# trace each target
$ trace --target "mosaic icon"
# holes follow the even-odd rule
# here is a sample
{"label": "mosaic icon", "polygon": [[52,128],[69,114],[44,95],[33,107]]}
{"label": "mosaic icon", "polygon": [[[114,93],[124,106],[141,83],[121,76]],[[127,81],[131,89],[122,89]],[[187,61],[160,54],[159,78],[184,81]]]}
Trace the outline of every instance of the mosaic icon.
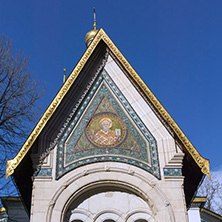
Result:
{"label": "mosaic icon", "polygon": [[116,115],[112,113],[101,113],[94,116],[89,123],[86,128],[86,135],[89,141],[95,145],[99,147],[113,147],[117,146],[121,143],[122,143],[126,136],[126,129],[125,125],[121,119]]}

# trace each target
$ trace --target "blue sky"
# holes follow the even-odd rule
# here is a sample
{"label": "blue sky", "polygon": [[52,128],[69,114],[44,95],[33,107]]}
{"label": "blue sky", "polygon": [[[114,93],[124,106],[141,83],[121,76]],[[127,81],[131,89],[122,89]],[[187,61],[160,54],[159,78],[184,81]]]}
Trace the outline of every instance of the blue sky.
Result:
{"label": "blue sky", "polygon": [[93,0],[84,1],[66,0],[25,0],[15,1],[9,0],[1,2],[0,15],[0,31],[11,38],[16,48],[24,52],[30,59],[30,69],[33,73],[33,78],[47,84],[46,93],[39,103],[43,113],[61,86],[63,77],[63,68],[67,68],[67,74],[70,73],[86,49],[84,41],[85,34],[93,28],[93,7],[96,8],[98,27],[102,27],[164,106],[200,153],[204,157],[210,159],[211,170],[222,170],[221,156],[222,122],[221,112],[222,106],[222,92],[221,88],[222,74],[222,0],[211,1],[207,0],[188,0],[184,1],[170,0],[111,1]]}

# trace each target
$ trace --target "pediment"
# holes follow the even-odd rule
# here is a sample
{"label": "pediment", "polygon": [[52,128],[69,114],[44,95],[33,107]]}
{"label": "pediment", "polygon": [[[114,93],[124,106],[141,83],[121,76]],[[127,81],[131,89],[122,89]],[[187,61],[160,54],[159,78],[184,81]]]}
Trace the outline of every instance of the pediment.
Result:
{"label": "pediment", "polygon": [[202,157],[195,148],[173,119],[158,100],[151,91],[142,80],[126,59],[104,31],[101,27],[94,39],[91,43],[78,63],[71,73],[67,80],[61,88],[58,93],[49,106],[37,124],[17,155],[11,160],[7,160],[6,178],[10,175],[14,173],[14,171],[23,159],[34,143],[37,139],[47,123],[50,119],[59,106],[61,102],[81,72],[82,70],[89,60],[91,56],[95,51],[100,43],[103,42],[115,57],[121,65],[123,69],[127,72],[130,78],[142,92],[151,104],[152,107],[168,126],[172,131],[176,138],[178,138],[180,144],[184,147],[184,151],[192,158],[204,174],[210,175],[209,172],[209,160]]}
{"label": "pediment", "polygon": [[128,101],[104,69],[97,78],[89,90],[87,95],[82,102],[82,104],[75,113],[59,139],[57,154],[57,159],[56,178],[58,179],[66,173],[76,168],[90,163],[111,161],[130,164],[137,166],[151,173],[158,178],[160,178],[159,164],[157,146],[156,140],[147,128]]}

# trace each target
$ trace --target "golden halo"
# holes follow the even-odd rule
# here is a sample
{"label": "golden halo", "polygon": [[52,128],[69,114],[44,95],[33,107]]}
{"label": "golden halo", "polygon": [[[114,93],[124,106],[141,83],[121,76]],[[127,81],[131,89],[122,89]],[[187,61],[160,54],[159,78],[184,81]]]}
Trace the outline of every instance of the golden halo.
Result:
{"label": "golden halo", "polygon": [[99,125],[101,129],[103,128],[101,124],[102,124],[102,122],[106,120],[107,121],[111,124],[109,124],[109,130],[112,126],[112,120],[106,117],[104,118],[103,118],[99,121]]}

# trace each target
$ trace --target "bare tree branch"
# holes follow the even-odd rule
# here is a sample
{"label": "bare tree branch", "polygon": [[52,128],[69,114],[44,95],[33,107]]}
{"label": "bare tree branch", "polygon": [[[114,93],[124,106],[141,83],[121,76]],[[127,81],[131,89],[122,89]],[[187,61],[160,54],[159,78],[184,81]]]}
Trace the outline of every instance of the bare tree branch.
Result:
{"label": "bare tree branch", "polygon": [[0,188],[1,194],[11,195],[12,190],[8,189],[10,182],[3,179],[5,175],[6,160],[13,158],[27,137],[30,130],[31,123],[36,122],[36,116],[38,109],[36,103],[42,95],[43,91],[37,82],[33,80],[30,72],[28,68],[28,63],[29,59],[22,54],[17,52],[12,45],[11,41],[3,35],[0,35]]}
{"label": "bare tree branch", "polygon": [[218,179],[216,174],[212,173],[211,174],[211,178],[210,180],[206,177],[199,189],[197,194],[200,196],[202,196],[206,197],[206,202],[204,206],[206,208],[216,213],[221,214],[222,214],[222,209],[221,205],[222,201],[222,185],[220,181]]}

